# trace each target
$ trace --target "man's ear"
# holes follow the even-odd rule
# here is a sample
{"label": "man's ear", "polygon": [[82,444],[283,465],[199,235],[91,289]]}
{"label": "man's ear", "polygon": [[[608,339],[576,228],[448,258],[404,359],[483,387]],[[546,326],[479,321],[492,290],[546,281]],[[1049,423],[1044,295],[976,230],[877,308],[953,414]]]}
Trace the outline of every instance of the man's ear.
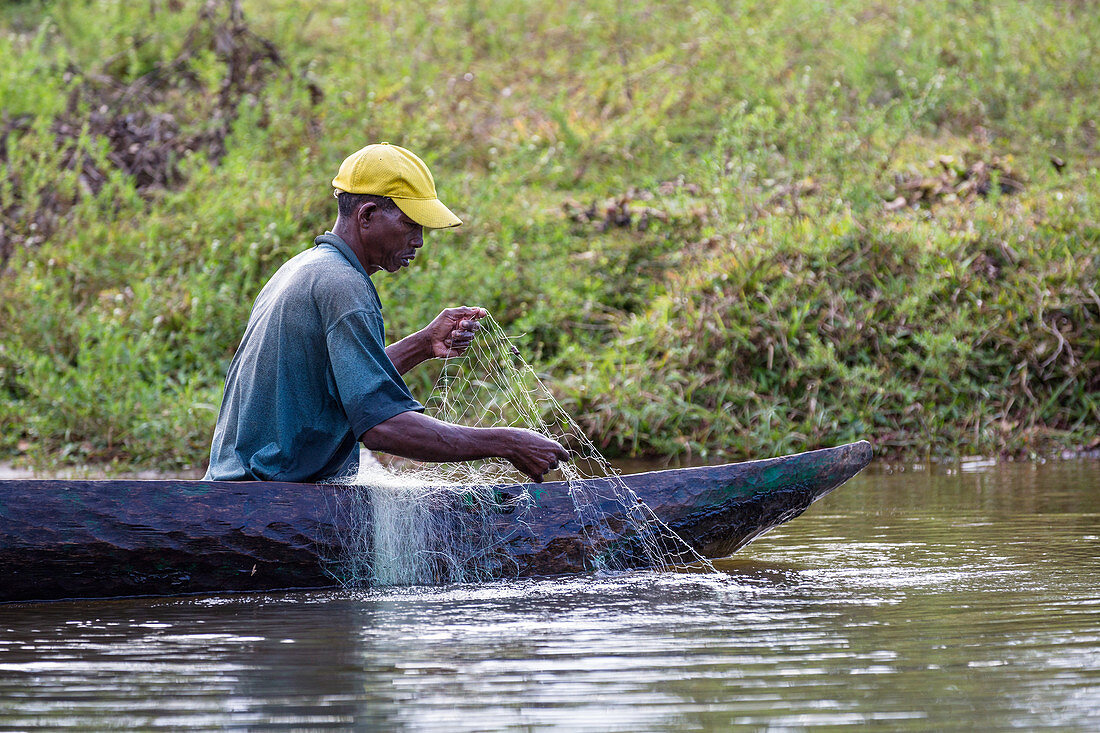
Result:
{"label": "man's ear", "polygon": [[369,226],[370,220],[373,214],[378,208],[376,203],[370,201],[366,201],[360,206],[356,213],[357,224],[365,228]]}

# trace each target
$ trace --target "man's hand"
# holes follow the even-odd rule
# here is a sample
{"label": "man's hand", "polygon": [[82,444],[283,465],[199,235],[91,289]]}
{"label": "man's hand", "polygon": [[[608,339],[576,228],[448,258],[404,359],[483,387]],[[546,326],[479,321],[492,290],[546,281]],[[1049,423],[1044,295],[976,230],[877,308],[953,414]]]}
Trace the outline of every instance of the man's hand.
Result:
{"label": "man's hand", "polygon": [[560,461],[569,460],[570,453],[557,442],[532,431],[520,428],[505,428],[505,449],[501,454],[519,470],[530,477],[536,482],[541,482],[545,473],[558,467]]}
{"label": "man's hand", "polygon": [[488,311],[483,308],[462,306],[443,310],[423,331],[429,341],[431,355],[436,358],[449,358],[461,356],[470,345],[479,327],[478,320],[488,315]]}

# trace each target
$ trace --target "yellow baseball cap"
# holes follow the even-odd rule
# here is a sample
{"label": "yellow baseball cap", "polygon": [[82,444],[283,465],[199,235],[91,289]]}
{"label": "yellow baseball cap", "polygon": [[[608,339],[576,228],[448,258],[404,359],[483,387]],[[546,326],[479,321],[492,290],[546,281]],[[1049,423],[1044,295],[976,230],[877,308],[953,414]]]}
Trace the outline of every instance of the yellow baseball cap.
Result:
{"label": "yellow baseball cap", "polygon": [[345,159],[332,183],[337,192],[371,194],[391,198],[408,217],[427,228],[438,229],[459,226],[462,221],[438,199],[433,177],[425,163],[413,153],[401,147],[384,142],[366,146]]}

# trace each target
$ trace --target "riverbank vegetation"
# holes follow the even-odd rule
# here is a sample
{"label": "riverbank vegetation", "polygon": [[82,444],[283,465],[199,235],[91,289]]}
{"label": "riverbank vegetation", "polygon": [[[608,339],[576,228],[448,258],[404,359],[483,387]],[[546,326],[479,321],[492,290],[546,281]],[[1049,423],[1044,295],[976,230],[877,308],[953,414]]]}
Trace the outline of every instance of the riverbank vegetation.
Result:
{"label": "riverbank vegetation", "polygon": [[[430,234],[422,257],[401,275],[376,277],[393,336],[420,326],[446,304],[480,304],[490,309],[581,425],[610,454],[741,459],[869,438],[880,452],[902,456],[1035,455],[1100,446],[1100,88],[1100,16],[1084,3],[868,2],[622,3],[461,2],[393,14],[384,3],[142,1],[5,4],[0,39],[0,458],[37,464],[90,461],[174,469],[204,462],[227,367],[258,289],[285,259],[308,246],[336,215],[328,183],[343,157],[367,142],[389,140],[419,152],[435,170],[441,196],[466,223],[457,230]],[[424,367],[409,376],[414,392],[424,396],[435,375]]]}

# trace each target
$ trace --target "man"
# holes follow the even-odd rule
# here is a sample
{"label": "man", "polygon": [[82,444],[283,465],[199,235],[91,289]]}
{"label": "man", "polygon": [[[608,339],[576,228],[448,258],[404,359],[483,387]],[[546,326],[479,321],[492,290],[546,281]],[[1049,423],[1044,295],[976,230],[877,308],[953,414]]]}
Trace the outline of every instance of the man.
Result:
{"label": "man", "polygon": [[386,347],[381,304],[369,275],[382,270],[393,273],[408,265],[423,244],[423,229],[453,228],[462,222],[438,199],[432,174],[420,158],[400,147],[385,143],[368,146],[346,158],[333,182],[339,212],[332,231],[316,238],[314,247],[288,260],[265,286],[256,299],[242,342],[229,367],[206,480],[266,480],[316,482],[354,475],[358,466],[357,439],[368,448],[423,461],[459,461],[501,456],[536,481],[569,455],[561,445],[534,432],[516,428],[471,428],[443,422],[422,414],[423,408],[411,395],[401,376],[426,359],[458,356],[467,349],[486,310],[473,307],[447,308],[422,330]]}

